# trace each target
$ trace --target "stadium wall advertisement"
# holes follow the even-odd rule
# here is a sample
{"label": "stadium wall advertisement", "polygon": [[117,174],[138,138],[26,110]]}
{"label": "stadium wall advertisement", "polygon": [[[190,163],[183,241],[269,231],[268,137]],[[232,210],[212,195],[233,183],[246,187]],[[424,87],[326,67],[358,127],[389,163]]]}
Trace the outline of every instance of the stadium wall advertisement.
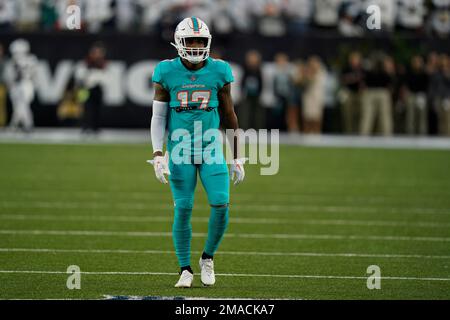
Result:
{"label": "stadium wall advertisement", "polygon": [[[68,84],[79,65],[86,55],[90,46],[97,41],[103,42],[107,50],[108,63],[102,83],[104,107],[102,111],[102,125],[108,127],[117,127],[144,128],[149,126],[153,93],[151,77],[154,68],[160,60],[176,57],[176,52],[167,41],[154,36],[142,35],[92,35],[67,33],[69,34],[30,34],[0,35],[0,42],[6,49],[11,41],[19,37],[25,38],[30,42],[32,53],[36,55],[39,61],[36,72],[36,95],[32,106],[36,126],[60,126],[56,110],[62,99]],[[256,49],[263,53],[263,67],[264,87],[261,99],[265,107],[270,108],[273,104],[274,99],[271,88],[274,67],[271,61],[277,52],[286,52],[291,59],[304,58],[313,54],[319,55],[329,63],[335,63],[342,51],[367,46],[367,38],[355,39],[323,34],[319,36],[270,38],[238,36],[226,41],[220,38],[213,38],[212,50],[218,53],[231,64],[235,78],[232,92],[235,103],[240,103],[240,80],[243,72],[242,67],[247,49]],[[428,39],[409,38],[401,40],[429,50],[436,50],[450,52],[450,42],[437,39]],[[370,40],[370,46],[390,51],[398,41],[392,38],[377,37]],[[8,102],[9,112],[11,107]]]}

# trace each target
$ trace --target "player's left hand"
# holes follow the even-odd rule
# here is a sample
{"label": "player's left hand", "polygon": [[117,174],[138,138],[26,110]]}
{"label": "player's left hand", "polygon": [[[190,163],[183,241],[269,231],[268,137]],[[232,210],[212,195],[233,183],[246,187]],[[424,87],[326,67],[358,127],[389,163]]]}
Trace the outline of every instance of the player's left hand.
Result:
{"label": "player's left hand", "polygon": [[248,161],[248,158],[237,158],[239,159],[234,159],[231,165],[230,172],[230,179],[234,181],[234,185],[237,185],[243,181],[245,176],[244,164],[247,159]]}
{"label": "player's left hand", "polygon": [[168,165],[168,153],[167,150],[164,156],[165,157],[160,156],[156,156],[153,160],[148,160],[146,161],[154,166],[155,174],[158,180],[162,183],[166,184],[168,183],[166,177],[164,176],[165,174],[169,175],[171,174]]}

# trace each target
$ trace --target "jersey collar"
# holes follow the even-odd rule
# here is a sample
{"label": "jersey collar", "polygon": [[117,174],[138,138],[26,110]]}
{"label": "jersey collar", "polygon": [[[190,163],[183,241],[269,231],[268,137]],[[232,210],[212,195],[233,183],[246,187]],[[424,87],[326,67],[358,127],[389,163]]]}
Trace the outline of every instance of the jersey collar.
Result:
{"label": "jersey collar", "polygon": [[187,68],[186,67],[182,62],[181,59],[181,57],[178,57],[177,59],[178,65],[184,70],[193,73],[200,72],[206,68],[210,62],[210,57],[208,57],[205,61],[205,63],[203,67],[197,70],[191,70]]}

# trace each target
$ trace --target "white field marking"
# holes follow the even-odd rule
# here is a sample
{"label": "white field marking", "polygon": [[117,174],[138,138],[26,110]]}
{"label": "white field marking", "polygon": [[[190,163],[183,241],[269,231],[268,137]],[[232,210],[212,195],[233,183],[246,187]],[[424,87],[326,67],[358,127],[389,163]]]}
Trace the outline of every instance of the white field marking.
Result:
{"label": "white field marking", "polygon": [[[365,195],[355,196],[314,193],[294,193],[270,192],[273,197],[261,196],[260,194],[246,193],[240,193],[233,196],[233,203],[237,203],[236,200],[240,201],[244,200],[249,201],[277,203],[286,203],[286,201],[294,203],[302,203],[306,200],[317,202],[318,199],[331,199],[346,203],[377,204],[386,204],[387,201],[398,200],[398,196],[374,195]],[[108,190],[97,191],[63,190],[48,189],[42,190],[22,190],[21,191],[7,192],[2,195],[10,197],[11,195],[25,199],[42,199],[42,195],[48,196],[48,194],[57,195],[68,195],[72,198],[77,197],[82,198],[83,202],[87,198],[93,200],[107,200],[113,193],[116,197],[118,191]],[[152,201],[155,199],[161,200],[161,198],[166,199],[170,202],[171,196],[166,190],[154,190],[146,192],[132,191],[120,191],[120,197],[129,200]],[[409,197],[405,203],[416,200],[423,201],[415,196],[413,198]],[[429,195],[424,199],[430,200]],[[401,200],[405,200],[404,196]]]}
{"label": "white field marking", "polygon": [[[350,235],[311,234],[269,234],[247,233],[226,233],[224,237],[231,238],[269,239],[304,239],[327,240],[369,240],[392,241],[420,241],[443,242],[450,242],[450,237],[432,237],[422,236],[418,237],[404,236],[380,236],[372,235],[368,236]],[[138,231],[101,231],[97,230],[93,231],[79,230],[0,230],[0,234],[27,235],[46,235],[67,236],[71,235],[76,236],[113,236],[136,237],[172,237],[172,232],[160,232]],[[205,233],[192,233],[192,237],[198,237],[203,238],[208,235]]]}
{"label": "white field marking", "polygon": [[125,295],[103,295],[104,299],[109,300],[117,300],[126,298],[126,300],[304,300],[297,298],[293,299],[289,299],[283,298],[285,299],[274,298],[270,299],[262,298],[238,298],[232,297],[234,298],[211,297],[199,297],[193,296],[195,297],[177,296],[147,296]]}
{"label": "white field marking", "polygon": [[[413,259],[450,259],[450,255],[429,255],[407,254],[378,254],[356,253],[328,253],[306,252],[270,252],[248,251],[221,251],[220,254],[225,255],[266,256],[291,256],[324,257],[373,258],[379,258],[396,259],[400,258]],[[39,248],[0,248],[0,252],[21,252],[44,253],[78,253],[101,254],[175,254],[175,251],[167,250],[139,250],[117,249],[61,249]],[[199,254],[203,251],[192,251],[193,254]]]}
{"label": "white field marking", "polygon": [[[381,180],[377,181],[371,180],[357,180],[353,179],[342,181],[338,181],[334,179],[317,179],[314,181],[310,180],[304,181],[294,181],[291,176],[277,176],[277,184],[282,184],[288,187],[294,187],[304,189],[314,187],[321,187],[325,185],[334,188],[349,188],[353,190],[372,188],[382,188],[386,186],[386,180]],[[442,179],[441,181],[432,181],[432,183],[424,183],[423,181],[393,180],[389,182],[389,188],[395,190],[417,190],[418,187],[432,191],[431,194],[435,194],[439,196],[445,196],[449,192],[449,187],[446,180]],[[20,175],[20,179],[26,181],[34,181],[37,179],[42,182],[61,182],[61,177],[58,175],[49,176],[47,171],[46,175],[26,174]],[[250,187],[262,187],[271,190],[274,185],[265,184],[258,181],[248,181],[247,186]],[[143,184],[151,182],[151,176],[146,177],[142,177],[136,181]],[[82,181],[80,177],[73,178],[70,181]],[[118,188],[111,188],[109,189],[119,192],[122,190]]]}
{"label": "white field marking", "polygon": [[[173,299],[180,300],[305,300],[300,298],[234,298],[212,297],[202,297],[174,296],[173,297],[167,296],[146,296],[124,295],[112,295],[104,294],[102,298],[88,298],[83,300],[113,300],[117,297],[129,298],[126,300],[175,300]],[[35,299],[31,298],[22,298],[18,299],[17,298],[13,299],[3,299],[6,300],[13,300],[11,301],[20,300],[30,301],[39,300],[46,300],[50,301],[57,300],[81,300],[78,298],[39,298]]]}
{"label": "white field marking", "polygon": [[[314,148],[327,149],[336,149],[347,148],[358,149],[362,148],[394,150],[427,150],[431,149],[442,150],[446,150],[450,149],[450,142],[444,137],[406,137],[402,136],[384,137],[368,137],[352,135],[348,136],[328,134],[314,135],[306,135],[281,132],[279,136],[280,145],[295,148],[299,146],[306,150]],[[58,128],[40,127],[30,134],[26,134],[19,132],[9,132],[6,130],[0,130],[0,143],[9,143],[32,144],[80,146],[96,148],[106,146],[116,146],[127,147],[136,149],[148,144],[148,129],[107,129],[101,132],[98,136],[86,138],[75,128]],[[247,144],[241,146],[254,145],[257,141],[251,138]]]}
{"label": "white field marking", "polygon": [[[354,189],[367,188],[384,188],[386,185],[386,180],[381,180],[377,181],[373,180],[357,180],[353,179],[342,182],[335,179],[317,179],[314,181],[309,181],[303,182],[293,181],[290,176],[281,176],[277,178],[278,184],[282,184],[286,187],[292,187],[291,189],[299,188],[321,187],[325,185],[336,188],[350,188]],[[437,184],[436,182],[426,184],[421,181],[419,183],[415,180],[397,180],[389,182],[389,188],[399,190],[410,189],[415,190],[419,187],[423,189],[432,190],[430,196],[436,196],[443,197],[447,196],[450,189],[446,183]],[[57,175],[53,176],[44,175],[38,176],[36,174],[20,175],[21,180],[27,180],[34,181],[37,179],[43,182],[61,182],[61,178]],[[246,185],[249,187],[261,187],[270,189],[272,185],[263,185],[259,182],[248,181]],[[150,181],[144,177],[138,181],[143,183]],[[121,193],[121,189],[111,189]],[[446,179],[441,181],[446,182]]]}
{"label": "white field marking", "polygon": [[[280,175],[276,177],[277,183],[282,183],[287,186],[306,187],[313,187],[326,185],[333,187],[348,187],[352,188],[367,187],[373,187],[377,188],[386,186],[386,179],[341,179],[337,179],[325,177],[317,177],[316,175],[314,180],[293,180],[291,175]],[[444,176],[433,180],[405,179],[397,179],[389,181],[389,189],[415,189],[419,187],[426,189],[435,189],[441,195],[446,194],[441,191],[447,191],[449,187]],[[36,180],[37,178],[41,181],[56,182],[60,182],[62,178],[58,175],[48,175],[48,171],[41,174],[21,174],[20,177],[23,180]],[[259,181],[254,180],[254,181],[249,180],[247,184],[248,186],[273,187],[273,184],[263,184]],[[144,176],[139,177],[138,181],[143,183],[150,181],[150,174],[148,177]],[[37,163],[35,167],[42,168],[47,164],[41,164]],[[121,191],[120,188],[110,188],[110,190]],[[143,163],[143,168],[146,166]]]}
{"label": "white field marking", "polygon": [[[384,197],[364,197],[336,196],[326,197],[319,195],[309,195],[305,197],[302,195],[285,195],[284,199],[278,198],[262,198],[248,194],[240,194],[231,201],[232,207],[242,211],[246,211],[248,201],[252,201],[258,203],[270,203],[269,206],[283,207],[288,207],[288,212],[295,208],[302,210],[320,211],[333,212],[338,211],[342,212],[346,211],[368,213],[375,211],[388,211],[392,213],[399,213],[396,209],[389,205],[386,206],[386,201],[392,200]],[[144,210],[153,207],[164,210],[172,210],[170,194],[168,198],[162,197],[162,193],[142,193],[144,196],[127,196],[122,198],[120,205],[123,209]],[[104,201],[108,201],[104,198],[110,193],[104,193],[103,196],[89,197],[88,200],[82,198],[78,201],[71,204],[57,202],[53,206],[52,203],[56,201],[50,200],[46,203],[42,201],[38,201],[37,207],[69,209],[75,209],[80,207],[78,203],[83,202],[94,203],[94,205],[90,204],[83,206],[93,209],[107,208],[109,207],[98,203]],[[447,210],[447,208],[423,208],[413,207],[412,213],[426,213],[430,211],[436,214],[446,214],[441,212]],[[320,203],[319,199],[334,199],[333,203],[339,203],[339,205],[329,206],[325,206],[309,205],[308,203]],[[21,202],[26,199],[36,202],[34,199],[42,199],[42,195],[36,194],[24,193],[20,195]],[[156,198],[159,203],[165,202],[168,204],[163,204],[153,205]],[[129,200],[139,200],[139,204],[127,202]],[[207,205],[195,204],[202,209],[207,208]],[[14,207],[16,204],[9,203],[3,206],[10,207]],[[196,200],[200,202],[207,202],[207,198]],[[412,210],[400,207],[401,212]],[[375,206],[381,204],[381,207],[369,207],[370,203]],[[269,208],[268,211],[277,211],[278,209]],[[408,205],[411,205],[410,198]],[[266,207],[264,204],[259,207]],[[132,206],[128,209],[126,206]],[[24,206],[18,205],[22,207],[30,207]],[[239,208],[244,204],[244,207]]]}
{"label": "white field marking", "polygon": [[[285,224],[332,225],[340,226],[344,225],[353,226],[378,226],[401,227],[445,228],[450,228],[450,223],[430,222],[421,221],[417,222],[390,221],[357,220],[345,219],[341,220],[329,219],[310,219],[256,218],[230,218],[230,223],[241,224]],[[133,216],[111,215],[51,215],[29,214],[0,214],[0,219],[7,220],[22,220],[26,221],[31,220],[56,221],[101,221],[124,222],[134,223],[135,222],[173,222],[173,216]],[[192,217],[190,221],[205,223],[209,223],[209,217]]]}
{"label": "white field marking", "polygon": [[[300,278],[323,279],[368,279],[364,276],[345,276],[323,275],[301,275],[279,274],[241,274],[221,273],[217,273],[216,276],[235,277],[254,277],[277,278]],[[95,272],[85,271],[81,271],[80,274],[93,275],[152,275],[175,276],[179,276],[179,273],[163,272],[148,272],[144,271],[140,272],[120,271],[112,271],[108,272],[102,271]],[[394,277],[384,276],[380,279],[387,280],[402,280],[425,281],[450,281],[450,278],[423,277]],[[67,274],[67,271],[55,271],[33,270],[0,270],[0,273],[8,274],[8,273],[31,274]],[[195,275],[199,275],[197,272]]]}
{"label": "white field marking", "polygon": [[[315,201],[318,199],[339,199],[340,201],[353,203],[355,202],[367,204],[368,203],[375,203],[384,204],[390,200],[394,200],[398,201],[398,196],[380,195],[371,194],[354,196],[334,194],[312,193],[303,192],[299,193],[271,191],[270,195],[275,197],[268,198],[259,194],[242,192],[234,196],[234,199],[243,200],[252,200],[260,202],[284,202],[287,200],[297,200],[294,202],[300,202],[299,199],[306,199],[310,198]],[[31,199],[36,198],[42,198],[42,194],[63,194],[73,196],[89,197],[94,199],[110,197],[111,193],[117,196],[117,192],[126,199],[150,200],[155,198],[160,200],[162,195],[166,195],[170,201],[170,195],[167,191],[162,189],[143,192],[139,191],[121,190],[94,190],[90,191],[82,190],[70,190],[42,189],[38,190],[32,189],[22,189],[21,191],[7,192],[7,195],[12,194],[19,197]],[[415,200],[422,200],[416,195],[412,197],[407,198],[408,201]],[[430,200],[430,196],[425,196],[425,199]],[[401,200],[405,200],[404,196]]]}
{"label": "white field marking", "polygon": [[[403,207],[399,208],[392,207],[388,208],[379,207],[339,206],[332,206],[294,205],[241,205],[238,204],[229,206],[232,210],[239,211],[281,212],[293,212],[297,213],[301,211],[308,211],[334,213],[378,213],[425,214],[435,214],[450,215],[450,209],[422,208],[415,207],[407,208]],[[0,207],[5,208],[46,208],[69,209],[105,209],[136,210],[144,210],[148,211],[156,209],[161,210],[173,210],[173,204],[153,204],[131,203],[126,202],[112,203],[87,202],[51,201],[19,201],[5,200],[0,203]],[[200,204],[195,207],[202,210],[209,210],[209,205],[204,205]]]}

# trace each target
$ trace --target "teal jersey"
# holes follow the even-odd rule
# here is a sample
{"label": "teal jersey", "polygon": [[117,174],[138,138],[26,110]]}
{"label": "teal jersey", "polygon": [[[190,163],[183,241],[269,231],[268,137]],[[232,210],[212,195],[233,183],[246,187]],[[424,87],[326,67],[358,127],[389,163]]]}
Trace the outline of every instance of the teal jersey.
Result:
{"label": "teal jersey", "polygon": [[199,132],[200,126],[203,133],[209,129],[219,129],[220,121],[218,109],[219,105],[218,92],[225,85],[234,81],[234,79],[230,65],[226,62],[222,60],[209,58],[205,60],[205,64],[201,69],[193,71],[186,68],[179,57],[174,59],[161,61],[156,67],[153,73],[152,81],[158,83],[170,93],[170,99],[168,117],[168,129],[169,133],[168,146],[169,151],[171,151],[176,142],[170,140],[173,132],[178,129],[183,129],[188,131],[191,136],[192,147],[194,152],[200,151],[207,147],[210,142],[206,141],[202,141],[201,148],[195,147],[200,145],[193,140],[198,140],[198,135],[194,137],[194,131]]}

